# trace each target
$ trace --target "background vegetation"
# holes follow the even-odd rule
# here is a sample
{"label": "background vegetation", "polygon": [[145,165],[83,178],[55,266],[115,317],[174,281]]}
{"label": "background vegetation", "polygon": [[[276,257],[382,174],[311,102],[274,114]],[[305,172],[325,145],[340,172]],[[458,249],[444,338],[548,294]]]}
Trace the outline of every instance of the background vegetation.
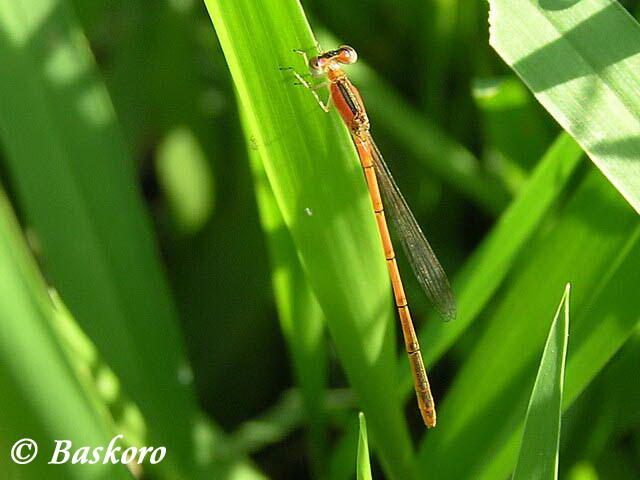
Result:
{"label": "background vegetation", "polygon": [[[487,3],[438,0],[397,2],[313,1],[279,1],[0,0],[0,130],[2,193],[0,215],[0,476],[8,478],[333,478],[368,478],[366,443],[368,437],[374,478],[507,478],[518,464],[520,478],[527,478],[520,441],[526,417],[537,418],[531,389],[545,390],[536,376],[549,330],[567,283],[572,285],[564,395],[552,397],[561,406],[560,477],[578,480],[639,478],[640,472],[640,384],[636,378],[640,353],[640,224],[638,220],[640,137],[639,69],[640,27],[617,3],[610,0],[492,1],[490,46]],[[315,48],[307,18],[325,49],[346,42],[358,50],[361,62],[349,70],[369,107],[375,138],[453,283],[460,311],[456,321],[443,324],[431,310],[405,264],[401,264],[439,408],[439,427],[426,433],[417,414],[405,358],[401,352],[385,266],[360,169],[346,131],[335,114],[326,115],[280,66],[305,67],[292,48]],[[104,445],[118,432],[129,445],[167,445],[167,461],[140,469],[108,465],[47,467],[44,458],[54,439],[68,438],[78,445]],[[27,436],[39,441],[42,453],[34,464],[16,467],[7,456],[13,442]],[[547,368],[565,363],[545,350]],[[639,2],[624,2],[629,12],[640,15]]]}

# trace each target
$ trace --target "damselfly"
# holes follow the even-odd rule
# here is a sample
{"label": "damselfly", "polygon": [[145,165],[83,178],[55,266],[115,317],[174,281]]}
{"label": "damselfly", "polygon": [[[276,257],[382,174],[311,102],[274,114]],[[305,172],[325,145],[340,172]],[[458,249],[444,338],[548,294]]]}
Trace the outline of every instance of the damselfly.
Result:
{"label": "damselfly", "polygon": [[[303,55],[312,75],[317,76],[326,76],[327,80],[323,85],[313,86],[301,75],[292,69],[300,84],[308,88],[324,111],[329,113],[329,101],[334,104],[350,132],[364,172],[388,268],[396,305],[401,323],[405,345],[412,371],[419,409],[427,427],[434,427],[436,423],[435,406],[426,372],[420,352],[420,348],[409,310],[385,216],[385,208],[420,284],[433,304],[447,321],[455,317],[456,310],[455,303],[447,277],[398,188],[370,133],[370,123],[360,94],[342,70],[342,66],[356,63],[357,52],[349,46],[342,46],[337,49],[325,52],[308,60],[306,53],[299,50],[294,51]],[[329,87],[330,95],[327,103],[322,100],[316,90],[325,85]]]}

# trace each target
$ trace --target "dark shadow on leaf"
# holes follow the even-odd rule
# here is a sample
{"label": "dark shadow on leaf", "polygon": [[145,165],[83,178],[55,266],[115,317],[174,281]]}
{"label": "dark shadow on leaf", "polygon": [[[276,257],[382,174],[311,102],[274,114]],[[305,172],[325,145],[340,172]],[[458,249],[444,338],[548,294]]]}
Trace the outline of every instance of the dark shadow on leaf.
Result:
{"label": "dark shadow on leaf", "polygon": [[557,11],[566,9],[578,3],[581,0],[540,0],[539,3],[540,7],[547,10]]}
{"label": "dark shadow on leaf", "polygon": [[631,136],[615,140],[600,142],[591,147],[591,151],[595,154],[600,155],[614,155],[626,159],[640,162],[640,136]]}

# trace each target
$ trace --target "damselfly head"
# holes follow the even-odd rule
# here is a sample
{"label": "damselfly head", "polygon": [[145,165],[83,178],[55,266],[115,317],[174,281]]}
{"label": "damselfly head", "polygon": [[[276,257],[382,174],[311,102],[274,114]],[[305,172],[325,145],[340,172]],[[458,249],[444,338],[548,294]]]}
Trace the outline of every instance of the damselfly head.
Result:
{"label": "damselfly head", "polygon": [[342,45],[338,49],[326,52],[309,60],[309,69],[313,75],[322,75],[333,69],[339,69],[341,65],[349,65],[355,63],[358,58],[357,52],[350,46]]}

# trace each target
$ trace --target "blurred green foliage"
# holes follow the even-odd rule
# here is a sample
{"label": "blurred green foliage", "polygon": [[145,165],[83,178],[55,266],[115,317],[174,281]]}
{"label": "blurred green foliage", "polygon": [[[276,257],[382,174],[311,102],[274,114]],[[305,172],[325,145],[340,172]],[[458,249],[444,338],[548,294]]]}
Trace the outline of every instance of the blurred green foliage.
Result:
{"label": "blurred green foliage", "polygon": [[[125,431],[128,443],[169,446],[168,462],[144,467],[144,478],[351,478],[366,474],[364,446],[369,445],[374,478],[504,478],[514,471],[528,404],[550,322],[565,284],[572,284],[570,337],[563,400],[559,477],[572,479],[628,479],[640,477],[640,221],[615,184],[633,204],[635,177],[611,184],[489,45],[488,4],[447,1],[0,0],[0,173],[11,206],[2,198],[0,211],[0,449],[31,433],[39,439],[70,438],[81,444],[103,443]],[[324,48],[347,42],[359,51],[360,61],[349,72],[371,110],[372,131],[409,203],[452,279],[461,314],[445,325],[435,316],[410,275],[404,276],[440,412],[438,428],[425,433],[408,382],[408,365],[399,351],[391,296],[367,195],[348,135],[335,114],[326,115],[278,66],[305,67],[291,49],[315,47],[307,19]],[[513,66],[556,117],[568,104],[572,114],[570,126],[561,121],[583,147],[601,133],[613,147],[595,152],[598,161],[614,158],[615,173],[633,171],[639,161],[633,133],[640,121],[634,84],[624,81],[639,47],[633,47],[639,26],[624,16],[624,48],[599,43],[621,13],[614,1],[593,0],[585,8],[607,8],[607,21],[572,33],[566,21],[574,2],[533,2],[550,10],[567,61],[559,63],[557,49],[537,54],[536,61]],[[587,66],[583,80],[595,73],[594,90],[605,89],[615,100],[570,90],[576,73],[570,52],[577,51]],[[540,98],[537,69],[553,66],[563,92]],[[20,470],[0,462],[0,478],[44,478],[47,466]],[[519,55],[528,43],[503,31],[498,39],[503,56]],[[135,469],[92,470],[93,478],[125,478],[142,474]],[[622,123],[628,140],[617,143],[606,129]],[[69,467],[59,478],[88,478],[87,470]],[[590,110],[609,112],[593,131]],[[640,12],[638,1],[622,2],[633,15]],[[603,56],[612,55],[616,61],[601,71]],[[574,76],[562,77],[562,67],[574,68]],[[506,12],[509,2],[495,1]]]}

